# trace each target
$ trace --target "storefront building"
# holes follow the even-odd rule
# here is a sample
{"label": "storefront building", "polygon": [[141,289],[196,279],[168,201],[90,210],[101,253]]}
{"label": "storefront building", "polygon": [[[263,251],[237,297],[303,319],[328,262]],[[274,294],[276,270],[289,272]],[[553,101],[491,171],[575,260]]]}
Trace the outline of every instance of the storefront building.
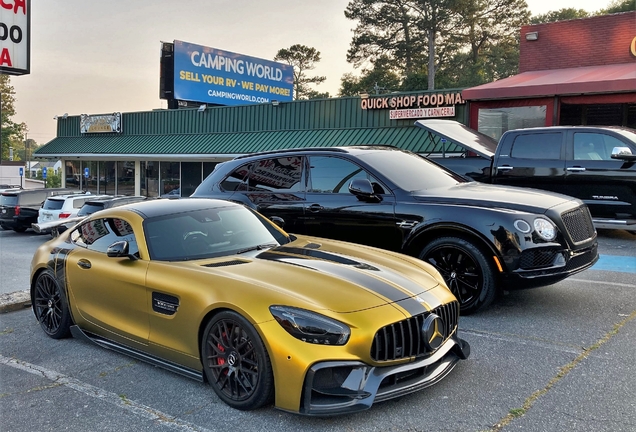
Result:
{"label": "storefront building", "polygon": [[363,145],[390,145],[424,154],[440,150],[442,144],[438,138],[429,136],[413,124],[417,118],[438,117],[467,122],[467,110],[459,89],[430,92],[414,92],[383,95],[268,103],[236,106],[210,106],[203,104],[195,108],[160,110],[142,112],[68,116],[57,118],[57,137],[35,152],[36,157],[63,161],[62,185],[101,194],[139,195],[151,197],[166,195],[189,196],[218,163],[248,153],[298,147],[321,147]]}
{"label": "storefront building", "polygon": [[470,105],[468,126],[498,139],[506,130],[523,127],[565,125],[612,125],[636,128],[636,11],[550,23],[522,26],[520,37],[520,59],[518,75],[464,90],[461,95]]}

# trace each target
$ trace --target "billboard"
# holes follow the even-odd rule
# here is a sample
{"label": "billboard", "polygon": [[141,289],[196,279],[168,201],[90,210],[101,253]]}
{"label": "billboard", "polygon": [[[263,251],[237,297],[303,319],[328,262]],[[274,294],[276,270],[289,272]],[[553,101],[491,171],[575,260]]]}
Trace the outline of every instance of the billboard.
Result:
{"label": "billboard", "polygon": [[31,0],[14,0],[12,1],[0,0],[0,73],[15,75],[22,75],[30,73],[30,34]]}
{"label": "billboard", "polygon": [[181,41],[174,40],[174,80],[173,99],[223,105],[237,105],[267,103],[273,100],[282,101],[293,101],[293,66],[268,60],[243,55]]}

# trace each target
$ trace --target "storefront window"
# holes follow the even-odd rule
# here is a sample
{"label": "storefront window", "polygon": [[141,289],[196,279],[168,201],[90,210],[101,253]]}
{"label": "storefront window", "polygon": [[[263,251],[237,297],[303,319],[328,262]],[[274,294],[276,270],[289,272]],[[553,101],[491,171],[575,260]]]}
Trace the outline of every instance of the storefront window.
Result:
{"label": "storefront window", "polygon": [[160,162],[160,170],[161,174],[160,179],[160,189],[159,191],[160,195],[167,194],[180,187],[180,162]]}
{"label": "storefront window", "polygon": [[141,161],[141,195],[149,197],[155,197],[159,196],[159,165],[160,165],[158,161]]}
{"label": "storefront window", "polygon": [[135,195],[135,165],[134,161],[117,161],[117,184],[116,193],[119,195]]}
{"label": "storefront window", "polygon": [[107,162],[101,162],[99,166],[99,193],[115,195],[115,162],[109,161]]}
{"label": "storefront window", "polygon": [[199,184],[202,182],[202,162],[181,162],[181,169],[182,170],[181,177],[181,185],[180,196],[187,197],[191,195]]}
{"label": "storefront window", "polygon": [[81,173],[80,161],[66,161],[64,173],[65,177],[65,183],[67,188],[80,188],[80,171]]}
{"label": "storefront window", "polygon": [[478,131],[492,137],[497,140],[508,130],[522,128],[546,126],[546,105],[542,106],[513,107],[490,109],[479,109],[478,120]]}
{"label": "storefront window", "polygon": [[98,181],[99,177],[98,162],[96,161],[83,161],[82,165],[84,169],[88,168],[88,179],[83,175],[83,189],[87,190],[93,194],[98,194]]}

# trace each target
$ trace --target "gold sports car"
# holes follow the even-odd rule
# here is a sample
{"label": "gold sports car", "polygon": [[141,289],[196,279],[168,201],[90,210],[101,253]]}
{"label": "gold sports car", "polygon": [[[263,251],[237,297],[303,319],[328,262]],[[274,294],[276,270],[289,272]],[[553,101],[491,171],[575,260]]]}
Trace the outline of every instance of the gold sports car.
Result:
{"label": "gold sports car", "polygon": [[308,415],[327,415],[353,412],[369,408],[374,402],[398,397],[437,383],[470,353],[469,345],[457,336],[459,305],[436,270],[422,261],[393,252],[336,241],[288,234],[263,216],[239,204],[206,198],[141,202],[97,212],[38,248],[31,265],[31,294],[34,313],[46,334],[55,339],[72,335],[198,380],[207,381],[222,401],[237,409],[248,410],[273,402],[278,409]]}

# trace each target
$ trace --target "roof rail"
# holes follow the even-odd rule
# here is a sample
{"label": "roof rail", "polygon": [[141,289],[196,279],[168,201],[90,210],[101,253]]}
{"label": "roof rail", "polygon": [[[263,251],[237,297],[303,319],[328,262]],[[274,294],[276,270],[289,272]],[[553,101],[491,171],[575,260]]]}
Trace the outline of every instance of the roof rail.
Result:
{"label": "roof rail", "polygon": [[239,156],[233,159],[242,159],[258,155],[258,156],[263,155],[285,153],[303,151],[333,151],[345,153],[347,149],[340,147],[309,147],[305,148],[294,148],[274,150],[267,151],[261,152],[257,152]]}

